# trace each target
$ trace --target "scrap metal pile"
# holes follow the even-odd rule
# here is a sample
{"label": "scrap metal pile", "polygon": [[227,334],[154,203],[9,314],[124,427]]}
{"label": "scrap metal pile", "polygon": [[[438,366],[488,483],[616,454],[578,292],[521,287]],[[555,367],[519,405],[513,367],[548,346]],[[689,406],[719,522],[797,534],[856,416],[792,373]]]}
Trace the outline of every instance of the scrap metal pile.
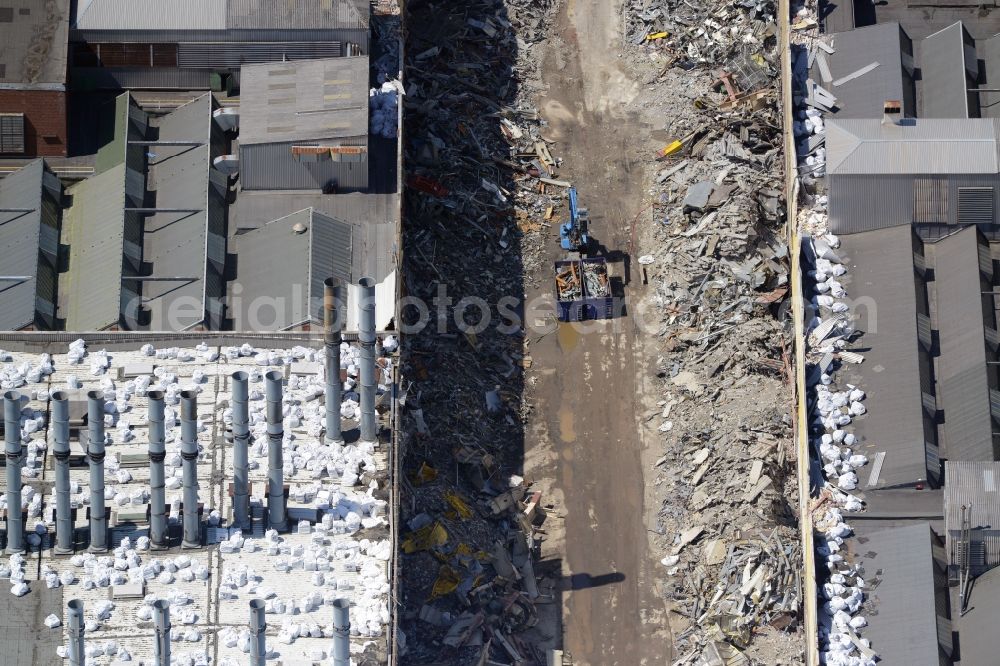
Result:
{"label": "scrap metal pile", "polygon": [[637,225],[644,254],[638,260],[649,288],[638,314],[644,317],[649,332],[662,340],[655,363],[660,400],[646,415],[647,427],[662,439],[664,452],[655,465],[654,482],[661,508],[653,544],[664,552],[665,577],[660,586],[669,602],[679,664],[712,665],[801,663],[800,554],[791,413],[794,393],[790,355],[790,330],[784,306],[789,274],[783,191],[784,159],[779,80],[780,53],[775,3],[746,1],[635,0],[628,5],[626,37],[629,62],[661,95],[666,141],[650,159],[654,185]]}
{"label": "scrap metal pile", "polygon": [[[566,184],[555,178],[559,159],[551,155],[535,110],[527,101],[537,71],[530,47],[545,36],[547,2],[486,0],[455,3],[408,2],[405,119],[407,186],[403,247],[406,296],[417,297],[432,308],[428,327],[406,337],[401,354],[405,409],[403,461],[400,639],[406,663],[545,663],[530,634],[537,621],[536,603],[553,602],[552,590],[533,570],[540,540],[535,525],[545,518],[540,496],[521,475],[525,444],[522,414],[523,370],[531,365],[522,329],[512,334],[499,327],[497,304],[503,297],[524,298],[526,273],[532,262],[539,263],[545,227],[556,225],[555,212],[563,207]],[[477,324],[476,307],[460,312],[454,304],[467,297],[479,297],[491,307],[492,324],[472,332],[455,321]],[[417,320],[417,308],[403,309],[404,324]]]}

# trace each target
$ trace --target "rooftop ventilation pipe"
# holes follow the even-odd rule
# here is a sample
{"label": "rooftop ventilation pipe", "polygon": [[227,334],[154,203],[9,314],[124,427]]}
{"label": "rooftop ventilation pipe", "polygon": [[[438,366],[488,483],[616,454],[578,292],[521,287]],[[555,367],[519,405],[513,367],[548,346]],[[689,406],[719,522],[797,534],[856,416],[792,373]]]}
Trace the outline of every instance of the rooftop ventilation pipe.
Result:
{"label": "rooftop ventilation pipe", "polygon": [[166,454],[165,443],[164,402],[164,393],[159,390],[152,390],[147,393],[149,399],[148,418],[148,452],[150,464],[150,486],[151,490],[150,513],[150,541],[153,548],[161,549],[169,546],[168,539],[166,511],[164,458]]}
{"label": "rooftop ventilation pipe", "polygon": [[249,602],[250,612],[249,630],[251,635],[250,638],[250,662],[251,666],[265,666],[266,648],[266,637],[265,602],[261,599],[254,599]]}
{"label": "rooftop ventilation pipe", "polygon": [[156,632],[154,648],[154,661],[157,666],[170,666],[171,656],[171,644],[170,646],[171,635],[170,610],[169,612],[170,602],[164,599],[158,599],[153,604],[155,632]]}
{"label": "rooftop ventilation pipe", "polygon": [[70,434],[68,396],[67,392],[60,390],[52,393],[53,452],[55,463],[56,525],[56,541],[54,552],[61,555],[73,553],[74,531],[71,513],[69,467],[70,448],[69,444]]}
{"label": "rooftop ventilation pipe", "polygon": [[341,415],[342,392],[340,347],[342,339],[343,320],[342,305],[344,301],[345,289],[335,278],[326,278],[324,285],[324,316],[325,368],[326,385],[325,396],[326,440],[329,443],[342,444]]}
{"label": "rooftop ventilation pipe", "polygon": [[197,391],[187,390],[181,392],[181,442],[183,494],[183,535],[182,548],[198,548],[201,544],[198,511],[198,498],[197,465],[198,453],[197,430]]}
{"label": "rooftop ventilation pipe", "polygon": [[12,390],[4,393],[5,447],[6,462],[7,540],[7,552],[11,554],[24,552],[24,529],[21,496],[21,467],[23,459],[20,428],[21,396],[19,392]]}
{"label": "rooftop ventilation pipe", "polygon": [[69,643],[68,648],[70,666],[84,666],[85,653],[84,652],[84,605],[82,601],[78,599],[73,599],[68,602],[68,625]]}
{"label": "rooftop ventilation pipe", "polygon": [[266,413],[268,440],[268,523],[270,528],[282,531],[287,528],[283,478],[283,457],[282,452],[283,430],[283,391],[282,386],[283,374],[277,371],[270,371],[265,375]]}
{"label": "rooftop ventilation pipe", "polygon": [[233,434],[234,444],[234,524],[241,529],[248,529],[251,525],[249,510],[248,448],[250,435],[249,426],[249,408],[248,373],[240,370],[231,374],[232,384]]}
{"label": "rooftop ventilation pipe", "polygon": [[362,442],[375,442],[377,438],[375,404],[376,383],[375,374],[375,281],[368,276],[358,281],[361,288],[359,307],[359,339],[361,347],[360,360],[360,409],[361,413],[360,438]]}
{"label": "rooftop ventilation pipe", "polygon": [[88,392],[88,454],[90,469],[90,542],[89,551],[94,552],[108,552],[107,518],[105,500],[104,466],[105,450],[105,437],[104,424],[105,400],[103,391],[93,390]]}
{"label": "rooftop ventilation pipe", "polygon": [[333,659],[333,666],[350,666],[350,631],[349,602],[346,598],[335,599],[333,606],[333,643],[332,647]]}

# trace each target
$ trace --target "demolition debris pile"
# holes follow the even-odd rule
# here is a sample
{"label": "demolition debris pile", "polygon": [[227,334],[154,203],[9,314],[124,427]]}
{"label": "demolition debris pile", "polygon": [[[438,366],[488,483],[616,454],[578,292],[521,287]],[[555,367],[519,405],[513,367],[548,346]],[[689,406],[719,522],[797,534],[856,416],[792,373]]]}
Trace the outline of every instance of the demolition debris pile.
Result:
{"label": "demolition debris pile", "polygon": [[[498,663],[545,663],[527,632],[537,623],[536,601],[552,601],[550,582],[536,578],[533,559],[539,552],[535,524],[544,518],[539,495],[522,476],[524,437],[522,408],[523,370],[530,365],[523,334],[499,331],[496,305],[503,297],[524,298],[526,272],[540,263],[545,230],[559,223],[554,217],[565,208],[565,182],[556,178],[559,160],[551,154],[526,82],[538,76],[531,49],[544,35],[549,3],[486,1],[414,4],[409,7],[405,104],[407,177],[406,220],[403,243],[406,293],[437,309],[424,331],[406,337],[401,354],[405,416],[403,441],[402,544],[401,652],[407,660],[462,664],[488,658]],[[464,314],[453,306],[465,297],[479,297],[491,306],[494,324],[472,334],[456,323]],[[411,324],[415,313],[404,309],[403,320]]]}
{"label": "demolition debris pile", "polygon": [[801,551],[796,526],[797,488],[792,439],[793,380],[784,305],[789,276],[783,191],[784,157],[779,83],[780,57],[776,8],[771,2],[694,3],[677,0],[637,0],[628,5],[625,58],[659,92],[667,140],[655,158],[650,199],[636,223],[645,254],[637,259],[648,294],[641,310],[648,330],[661,339],[655,365],[661,399],[645,420],[663,441],[664,455],[656,462],[654,480],[662,504],[653,544],[665,552],[662,589],[672,608],[671,624],[681,664],[800,663]]}

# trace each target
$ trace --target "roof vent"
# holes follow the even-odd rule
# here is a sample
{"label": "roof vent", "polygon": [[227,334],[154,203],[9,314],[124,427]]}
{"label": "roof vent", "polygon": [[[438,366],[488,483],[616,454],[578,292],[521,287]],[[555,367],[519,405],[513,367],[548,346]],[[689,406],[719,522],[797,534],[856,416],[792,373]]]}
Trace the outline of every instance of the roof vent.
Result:
{"label": "roof vent", "polygon": [[902,117],[902,110],[901,101],[897,100],[886,100],[884,104],[883,124],[891,124],[898,125]]}
{"label": "roof vent", "polygon": [[296,235],[300,235],[304,233],[309,229],[304,223],[298,222],[293,225],[292,230]]}

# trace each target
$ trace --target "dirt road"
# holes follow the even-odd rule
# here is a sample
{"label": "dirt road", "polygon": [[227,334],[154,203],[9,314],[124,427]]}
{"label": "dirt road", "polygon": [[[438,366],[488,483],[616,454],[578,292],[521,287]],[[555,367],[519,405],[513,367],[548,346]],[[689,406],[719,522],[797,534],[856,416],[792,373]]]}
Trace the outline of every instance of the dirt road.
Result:
{"label": "dirt road", "polygon": [[[582,332],[566,325],[532,343],[534,420],[527,431],[527,474],[551,482],[551,494],[564,511],[563,542],[557,546],[563,554],[563,646],[577,665],[606,666],[670,663],[672,644],[663,601],[656,593],[655,566],[647,541],[650,509],[644,500],[644,471],[652,467],[638,425],[643,378],[647,376],[641,337],[634,329],[634,321],[627,317],[609,322],[589,323]],[[590,209],[592,235],[609,251],[631,252],[631,222],[643,207],[644,182],[641,167],[629,159],[647,148],[648,127],[629,107],[641,88],[616,64],[620,19],[618,3],[605,0],[565,0],[545,55],[543,81],[549,91],[539,99],[543,116],[550,124],[546,137],[558,142],[558,151],[565,159],[561,173],[576,184],[582,204]],[[544,266],[534,295],[548,290],[551,277]],[[625,288],[630,302],[641,288],[636,280]],[[614,274],[624,279],[625,263],[614,263]],[[550,260],[562,256],[553,241]]]}

